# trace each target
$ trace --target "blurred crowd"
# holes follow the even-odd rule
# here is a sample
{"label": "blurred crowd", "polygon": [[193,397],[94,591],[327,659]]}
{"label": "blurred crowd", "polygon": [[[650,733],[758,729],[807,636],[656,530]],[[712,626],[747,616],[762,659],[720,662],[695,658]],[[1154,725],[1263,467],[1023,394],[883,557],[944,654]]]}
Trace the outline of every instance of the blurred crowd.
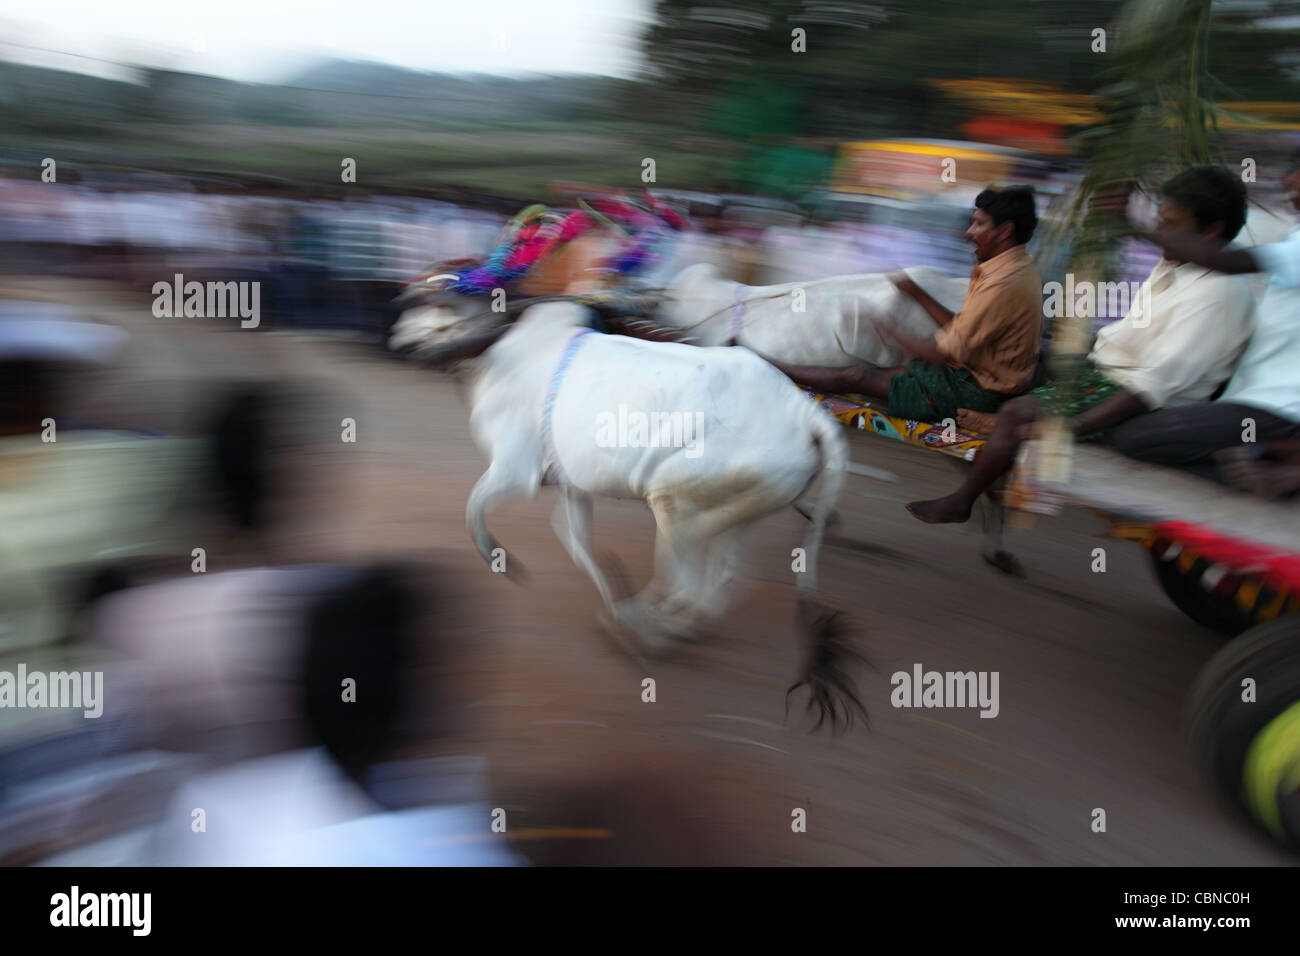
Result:
{"label": "blurred crowd", "polygon": [[[515,208],[508,202],[466,199],[456,201],[373,192],[352,184],[327,191],[127,173],[108,180],[58,184],[0,174],[0,247],[5,250],[3,269],[13,274],[62,274],[123,280],[143,289],[182,272],[188,280],[259,281],[267,328],[334,329],[382,336],[401,312],[394,300],[403,284],[438,263],[487,255]],[[903,266],[932,266],[954,276],[967,276],[974,260],[963,235],[970,210],[948,202],[864,204],[850,216],[810,218],[790,204],[761,205],[744,197],[701,197],[677,204],[693,223],[638,279],[648,285],[666,284],[676,268],[695,262],[712,261],[723,274],[750,284],[771,284],[856,273],[885,272]],[[1146,244],[1125,242],[1116,278],[1140,282],[1159,256]],[[1060,278],[1069,249],[1034,249],[1044,279]],[[1063,177],[1042,195],[1045,217],[1067,184]]]}
{"label": "blurred crowd", "polygon": [[207,279],[261,281],[263,306],[278,327],[331,327],[383,332],[394,318],[391,301],[398,285],[421,273],[432,262],[479,254],[491,244],[506,218],[502,215],[430,199],[341,190],[333,193],[191,182],[183,179],[139,176],[114,181],[111,188],[84,183],[66,184],[0,177],[0,243],[6,244],[8,270],[120,278],[144,287],[178,272],[200,281]]}

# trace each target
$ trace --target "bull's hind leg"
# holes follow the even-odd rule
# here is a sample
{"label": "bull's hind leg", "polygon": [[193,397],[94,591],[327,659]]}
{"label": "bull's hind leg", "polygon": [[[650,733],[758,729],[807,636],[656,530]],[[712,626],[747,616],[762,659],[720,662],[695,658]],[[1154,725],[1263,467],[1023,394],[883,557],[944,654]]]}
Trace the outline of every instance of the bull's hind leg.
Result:
{"label": "bull's hind leg", "polygon": [[531,473],[501,468],[495,461],[476,483],[470,493],[467,504],[467,523],[477,550],[493,570],[502,570],[506,577],[518,583],[526,579],[526,572],[517,559],[509,557],[487,529],[486,516],[487,509],[500,502],[535,495],[538,485],[537,477]]}
{"label": "bull's hind leg", "polygon": [[[742,539],[746,527],[735,527],[723,532],[697,550],[695,542],[684,546],[680,532],[673,538],[662,534],[656,542],[666,542],[661,551],[664,557],[656,563],[665,568],[665,576],[680,584],[660,588],[667,591],[656,604],[649,605],[660,627],[677,640],[696,641],[705,636],[702,632],[717,624],[731,602],[734,584],[741,563]],[[704,570],[693,582],[689,579],[700,567]],[[702,553],[703,561],[696,560]]]}
{"label": "bull's hind leg", "polygon": [[720,618],[730,604],[733,584],[739,575],[743,550],[743,541],[749,525],[742,525],[726,531],[714,540],[708,557],[707,582],[699,608],[706,621],[713,622]]}
{"label": "bull's hind leg", "polygon": [[593,500],[591,496],[571,487],[566,487],[553,515],[553,526],[557,535],[576,564],[587,573],[597,588],[604,604],[612,611],[614,607],[614,598],[611,586],[599,566],[591,551],[591,539]]}
{"label": "bull's hind leg", "polygon": [[618,602],[614,608],[615,621],[635,635],[642,652],[657,656],[669,651],[676,640],[688,638],[691,627],[690,623],[673,612],[680,595],[691,588],[692,576],[697,583],[702,577],[704,569],[704,549],[695,547],[674,534],[675,526],[666,525],[665,514],[673,509],[673,503],[665,497],[649,499],[648,503],[656,518],[657,530],[655,545],[655,576],[640,593]]}
{"label": "bull's hind leg", "polygon": [[678,637],[691,637],[702,625],[716,619],[725,609],[727,602],[726,586],[736,570],[741,529],[764,515],[788,505],[791,497],[761,481],[755,481],[752,485],[733,491],[723,503],[699,511],[690,497],[667,495],[651,497],[650,502],[658,526],[656,576],[663,583],[666,596],[656,607],[657,615],[669,632]]}

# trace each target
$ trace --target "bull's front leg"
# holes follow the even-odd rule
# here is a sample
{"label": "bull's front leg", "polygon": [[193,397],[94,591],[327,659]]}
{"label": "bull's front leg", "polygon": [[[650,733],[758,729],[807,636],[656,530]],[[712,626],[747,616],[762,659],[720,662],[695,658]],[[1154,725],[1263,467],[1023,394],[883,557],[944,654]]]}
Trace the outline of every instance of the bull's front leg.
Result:
{"label": "bull's front leg", "polygon": [[558,537],[576,564],[586,572],[596,586],[606,607],[613,611],[615,600],[613,590],[592,552],[591,540],[593,509],[593,501],[590,495],[568,485],[557,504],[553,517],[553,526]]}
{"label": "bull's front leg", "polygon": [[535,473],[511,470],[502,467],[495,461],[475,484],[468,498],[466,517],[468,527],[477,550],[493,571],[504,574],[509,579],[520,585],[527,580],[527,571],[517,559],[509,556],[487,529],[486,513],[489,508],[502,501],[531,496],[538,490],[539,478]]}

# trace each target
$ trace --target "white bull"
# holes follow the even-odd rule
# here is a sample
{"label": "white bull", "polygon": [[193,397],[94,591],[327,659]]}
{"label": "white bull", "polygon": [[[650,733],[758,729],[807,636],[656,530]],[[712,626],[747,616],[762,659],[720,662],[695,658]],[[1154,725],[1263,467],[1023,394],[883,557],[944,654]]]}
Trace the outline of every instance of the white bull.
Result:
{"label": "white bull", "polygon": [[[480,358],[472,394],[471,432],[492,463],[470,492],[466,521],[483,560],[510,573],[520,569],[489,534],[485,518],[488,509],[505,500],[534,496],[542,484],[557,483],[563,492],[555,514],[557,533],[576,564],[589,574],[616,624],[632,631],[647,651],[659,651],[719,617],[726,607],[726,587],[738,568],[743,530],[761,517],[792,505],[820,473],[824,483],[803,542],[805,570],[797,576],[801,616],[807,624],[823,528],[843,485],[847,443],[836,421],[769,364],[745,349],[708,349],[599,334],[581,329],[585,310],[569,302],[534,305]],[[636,597],[619,600],[591,551],[592,504],[595,495],[646,500],[657,523],[655,579]],[[827,617],[812,627],[813,645],[801,683],[809,683],[813,703],[836,724],[836,702],[844,702],[846,718],[861,707],[838,662],[843,650]]]}
{"label": "white bull", "polygon": [[[720,277],[710,264],[695,264],[680,272],[669,285],[669,299],[656,316],[661,323],[690,332],[691,337],[706,347],[734,342],[782,364],[839,367],[863,363],[884,367],[903,365],[909,357],[877,331],[877,325],[890,324],[916,337],[931,337],[939,327],[915,300],[898,291],[885,273],[839,276],[814,281],[767,286],[748,286]],[[915,267],[904,270],[919,286],[952,312],[960,309],[969,280],[952,278],[931,267]]]}

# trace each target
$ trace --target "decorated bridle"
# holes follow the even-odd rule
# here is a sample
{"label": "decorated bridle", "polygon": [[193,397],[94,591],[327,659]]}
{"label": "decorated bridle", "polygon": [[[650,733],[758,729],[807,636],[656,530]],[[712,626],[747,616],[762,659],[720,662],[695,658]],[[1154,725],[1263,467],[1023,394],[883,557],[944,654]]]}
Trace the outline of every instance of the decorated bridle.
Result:
{"label": "decorated bridle", "polygon": [[563,215],[540,204],[527,207],[507,223],[491,253],[480,265],[473,265],[471,259],[431,266],[429,272],[408,284],[407,294],[438,283],[436,291],[447,291],[466,296],[488,295],[526,275],[536,264],[560,247],[597,228],[611,229],[622,238],[619,251],[600,265],[602,270],[615,275],[629,275],[642,269],[655,259],[658,248],[669,234],[687,228],[686,220],[647,192],[643,198],[647,209],[628,201],[603,198],[578,201],[579,209]]}

